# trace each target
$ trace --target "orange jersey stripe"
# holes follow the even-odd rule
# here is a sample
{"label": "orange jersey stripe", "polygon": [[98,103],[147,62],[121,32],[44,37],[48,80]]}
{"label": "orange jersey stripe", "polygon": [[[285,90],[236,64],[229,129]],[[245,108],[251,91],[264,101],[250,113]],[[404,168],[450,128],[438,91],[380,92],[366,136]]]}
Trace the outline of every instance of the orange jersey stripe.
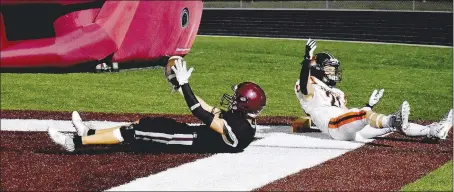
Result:
{"label": "orange jersey stripe", "polygon": [[329,123],[328,128],[334,129],[346,124],[350,123],[354,121],[361,120],[365,118],[366,118],[366,111],[360,111],[358,112],[351,112],[347,113],[335,118],[332,118]]}

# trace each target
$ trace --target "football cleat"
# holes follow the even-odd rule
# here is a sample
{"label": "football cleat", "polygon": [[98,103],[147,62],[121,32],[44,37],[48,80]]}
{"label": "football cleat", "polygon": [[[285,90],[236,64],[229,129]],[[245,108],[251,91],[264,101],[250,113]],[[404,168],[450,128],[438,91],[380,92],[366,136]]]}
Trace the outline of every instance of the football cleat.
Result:
{"label": "football cleat", "polygon": [[453,125],[452,119],[453,113],[452,108],[444,117],[441,121],[433,123],[429,125],[426,126],[430,128],[430,131],[428,137],[431,138],[436,138],[444,140],[447,138],[449,132]]}
{"label": "football cleat", "polygon": [[72,123],[74,126],[76,130],[78,135],[81,136],[87,136],[88,132],[90,128],[84,124],[78,112],[77,111],[73,111],[72,114]]}
{"label": "football cleat", "polygon": [[61,146],[61,147],[67,151],[72,152],[75,150],[75,145],[72,137],[68,135],[66,135],[54,129],[55,128],[48,127],[48,133],[53,142]]}
{"label": "football cleat", "polygon": [[408,123],[410,112],[410,106],[408,102],[409,101],[404,101],[400,107],[396,112],[392,114],[390,121],[391,121],[391,126],[395,129],[401,133],[405,133],[405,130],[409,128],[409,121]]}

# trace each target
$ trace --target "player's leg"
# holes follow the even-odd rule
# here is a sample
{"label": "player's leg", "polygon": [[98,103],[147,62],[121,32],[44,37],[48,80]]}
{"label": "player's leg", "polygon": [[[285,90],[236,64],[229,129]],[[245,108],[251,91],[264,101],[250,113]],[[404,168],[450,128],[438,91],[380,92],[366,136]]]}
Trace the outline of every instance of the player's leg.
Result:
{"label": "player's leg", "polygon": [[[78,135],[81,136],[87,136],[88,133],[90,129],[88,126],[83,123],[82,119],[77,111],[73,111],[72,114],[72,123],[76,130]],[[90,131],[93,132],[93,131],[94,130]]]}
{"label": "player's leg", "polygon": [[62,147],[66,150],[71,152],[78,148],[82,147],[84,145],[91,145],[98,144],[96,145],[107,144],[105,145],[112,144],[118,144],[125,141],[125,137],[129,141],[133,140],[133,136],[129,130],[132,124],[126,126],[122,126],[118,128],[114,128],[106,129],[104,132],[87,136],[82,136],[71,134],[66,134],[62,133],[51,127],[48,128],[48,133],[50,137],[54,142]]}
{"label": "player's leg", "polygon": [[371,110],[367,111],[366,117],[370,126],[376,128],[394,128],[398,130],[402,130],[408,128],[408,120],[410,112],[410,106],[408,102],[404,101],[401,105],[399,109],[394,113],[389,115],[385,115],[377,113]]}
{"label": "player's leg", "polygon": [[[123,126],[118,126],[109,128],[97,129],[93,129],[89,128],[89,129],[86,133],[88,134],[84,135],[78,135],[81,136],[89,136],[103,133],[115,131],[113,130],[118,129],[124,126],[128,126],[126,125],[121,125]],[[136,122],[132,122],[131,124],[136,124],[140,121],[134,121]],[[128,125],[130,125],[129,123]]]}
{"label": "player's leg", "polygon": [[[119,126],[103,129],[93,129],[83,123],[82,119],[77,111],[73,111],[72,114],[72,123],[74,126],[79,136],[88,136],[92,135],[97,134],[108,132],[112,132],[112,131],[121,127],[123,126]],[[138,121],[136,121],[132,123],[137,125]]]}
{"label": "player's leg", "polygon": [[452,109],[438,122],[435,122],[426,126],[421,125],[413,123],[410,123],[407,129],[402,129],[403,133],[407,136],[416,137],[426,136],[430,138],[441,139],[446,139],[450,129],[452,128],[452,118],[453,114]]}
{"label": "player's leg", "polygon": [[401,133],[407,136],[414,137],[424,136],[428,136],[430,134],[430,130],[431,130],[429,126],[426,126],[413,123],[409,123],[409,124],[408,128],[403,130]]}
{"label": "player's leg", "polygon": [[[386,128],[403,129],[408,127],[408,119],[410,107],[407,101],[404,101],[398,110],[394,113],[390,115],[385,115],[376,113],[369,108],[365,107],[360,110],[356,109],[352,109],[348,112],[337,117],[330,119],[328,126],[330,135],[335,139],[344,140],[355,140],[357,132],[365,128],[366,125],[379,129]],[[376,130],[367,132],[370,135],[365,135],[366,137],[370,137],[376,134],[383,134],[392,130],[390,129],[385,129],[380,131]]]}
{"label": "player's leg", "polygon": [[361,130],[366,126],[368,122],[366,117],[367,111],[365,110],[352,109],[347,112],[343,114],[336,117],[330,119],[328,125],[328,132],[331,137],[337,140],[354,140],[357,132]]}
{"label": "player's leg", "polygon": [[118,128],[113,128],[108,131],[87,136],[71,135],[67,135],[50,128],[48,132],[53,141],[69,151],[73,151],[78,148],[84,145],[103,144],[117,144],[123,142],[133,142],[136,140],[150,141],[158,143],[181,145],[192,145],[195,135],[193,129],[189,129],[186,124],[176,122],[175,120],[161,117],[155,118],[146,117],[141,119],[138,123],[134,123]]}
{"label": "player's leg", "polygon": [[197,134],[195,130],[190,128],[187,124],[178,122],[173,119],[161,117],[153,118],[148,117],[146,118],[142,118],[139,122],[134,128],[135,139],[139,140],[150,141],[163,144],[170,145],[192,145],[195,138]]}
{"label": "player's leg", "polygon": [[440,121],[427,126],[431,128],[431,130],[429,136],[431,138],[446,139],[450,130],[453,126],[453,111],[452,109],[443,117],[444,118]]}
{"label": "player's leg", "polygon": [[369,125],[366,125],[363,129],[356,133],[356,138],[359,138],[354,140],[366,139],[370,139],[376,137],[382,136],[384,135],[395,131],[395,129],[391,127],[377,128],[375,128]]}

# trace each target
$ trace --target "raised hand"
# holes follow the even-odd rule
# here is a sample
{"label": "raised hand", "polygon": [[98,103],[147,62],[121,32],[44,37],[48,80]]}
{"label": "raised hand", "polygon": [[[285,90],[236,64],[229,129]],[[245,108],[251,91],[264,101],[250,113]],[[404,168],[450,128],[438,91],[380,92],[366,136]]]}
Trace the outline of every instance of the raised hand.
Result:
{"label": "raised hand", "polygon": [[311,60],[314,56],[314,54],[313,54],[317,46],[316,45],[316,41],[312,39],[308,39],[308,40],[305,47],[305,53],[304,58],[308,60]]}
{"label": "raised hand", "polygon": [[375,89],[372,94],[370,98],[368,104],[370,108],[371,106],[371,108],[378,103],[382,96],[383,96],[384,90],[385,89],[380,89],[379,91],[376,89]]}
{"label": "raised hand", "polygon": [[190,77],[192,72],[195,69],[192,67],[188,70],[187,71],[186,61],[185,61],[182,59],[177,59],[174,66],[172,66],[172,69],[175,73],[177,79],[179,83],[179,85],[184,85],[182,84],[188,83],[189,77]]}

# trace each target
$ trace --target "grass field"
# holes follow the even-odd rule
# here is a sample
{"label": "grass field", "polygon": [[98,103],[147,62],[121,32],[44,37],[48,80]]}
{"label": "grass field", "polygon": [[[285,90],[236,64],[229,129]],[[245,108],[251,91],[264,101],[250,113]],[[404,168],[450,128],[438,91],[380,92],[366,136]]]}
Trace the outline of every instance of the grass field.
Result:
{"label": "grass field", "polygon": [[[387,113],[394,112],[404,100],[408,100],[411,106],[411,120],[439,120],[453,105],[453,61],[452,48],[441,48],[395,45],[367,44],[323,41],[319,41],[316,52],[327,51],[338,57],[343,68],[343,81],[338,87],[346,92],[349,107],[362,107],[368,100],[373,88],[385,88],[384,96],[376,108],[376,112]],[[1,109],[45,110],[50,111],[73,111],[157,113],[190,114],[186,104],[179,94],[171,95],[169,87],[163,76],[163,68],[147,70],[125,71],[118,73],[95,74],[91,73],[55,74],[19,74],[1,73]],[[267,116],[299,116],[303,114],[293,91],[294,84],[299,75],[300,65],[305,41],[300,41],[277,39],[267,39],[212,37],[198,36],[191,52],[185,57],[189,65],[195,68],[190,80],[194,92],[210,104],[217,105],[223,93],[231,93],[231,85],[244,81],[253,81],[261,85],[267,94],[268,100],[267,106],[262,115]],[[438,182],[437,177],[446,178],[449,172],[443,169],[418,182],[427,183],[423,188],[403,188],[407,190],[431,190],[432,182]],[[452,186],[440,185],[445,190],[452,190]]]}
{"label": "grass field", "polygon": [[451,161],[434,171],[422,178],[418,180],[413,183],[409,184],[401,189],[401,191],[452,191],[453,189],[453,168],[452,159]]}
{"label": "grass field", "polygon": [[[452,48],[417,47],[396,45],[385,45],[319,41],[316,52],[329,51],[340,59],[343,69],[343,81],[338,86],[346,92],[349,107],[361,107],[367,102],[373,89],[384,88],[385,94],[375,110],[382,113],[393,113],[404,100],[408,100],[412,108],[411,120],[421,119],[428,120],[438,120],[452,107]],[[1,109],[27,109],[61,111],[81,110],[86,111],[190,114],[180,94],[171,94],[163,75],[163,68],[150,70],[126,71],[118,73],[95,74],[89,73],[57,74],[18,74],[2,73],[1,78]],[[244,81],[253,81],[261,85],[267,94],[268,103],[263,115],[300,116],[302,112],[292,89],[299,75],[301,59],[305,41],[211,37],[198,36],[190,54],[185,57],[189,66],[194,66],[195,70],[190,81],[195,93],[213,105],[218,105],[222,93],[231,93],[231,85]]]}

